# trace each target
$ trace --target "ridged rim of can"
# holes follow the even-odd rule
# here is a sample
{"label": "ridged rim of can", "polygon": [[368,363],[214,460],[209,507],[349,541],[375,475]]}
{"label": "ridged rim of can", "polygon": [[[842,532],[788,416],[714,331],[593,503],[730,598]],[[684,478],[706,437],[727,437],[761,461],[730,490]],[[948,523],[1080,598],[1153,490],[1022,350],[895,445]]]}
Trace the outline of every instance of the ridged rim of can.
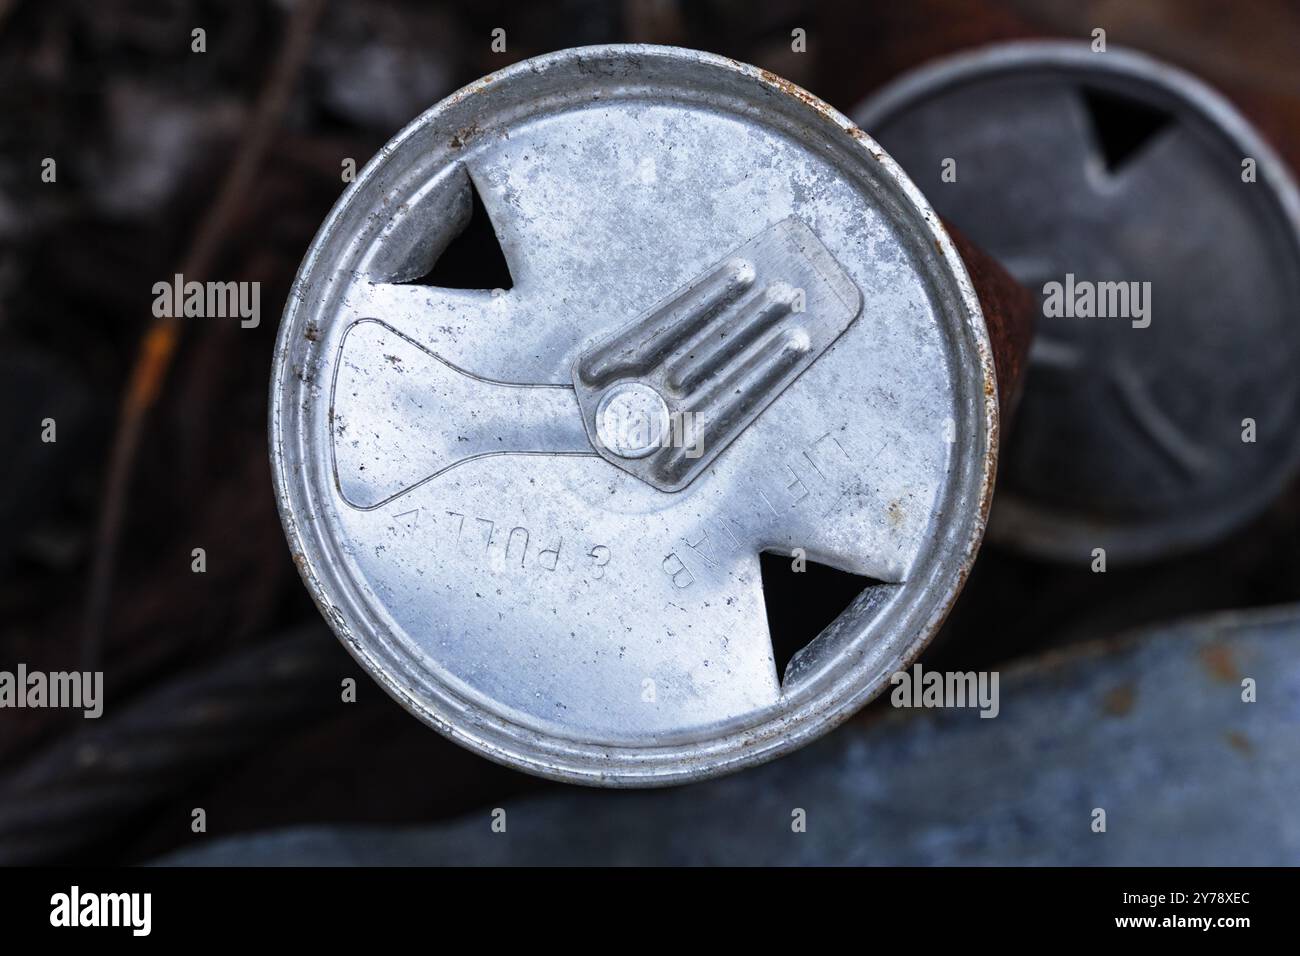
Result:
{"label": "ridged rim of can", "polygon": [[[282,523],[296,566],[319,609],[348,651],[382,688],[409,711],[455,742],[506,766],[562,782],[619,787],[676,785],[729,773],[796,749],[833,729],[885,689],[890,673],[910,664],[935,635],[964,584],[983,537],[993,490],[998,446],[999,411],[993,354],[980,303],[964,264],[936,214],[899,166],[849,119],[813,95],[767,71],[714,54],[668,46],[621,44],[572,48],[526,60],[467,85],[414,119],[367,163],[324,220],[296,275],[278,333],[270,384],[269,435],[273,482]],[[429,688],[434,700],[423,699],[395,675],[411,673],[379,639],[364,640],[356,623],[365,620],[362,607],[338,607],[326,586],[330,569],[301,478],[303,431],[292,432],[298,413],[285,399],[307,383],[291,365],[300,336],[304,290],[335,229],[366,186],[414,134],[430,126],[468,97],[572,60],[652,58],[675,60],[744,77],[767,95],[779,94],[807,116],[810,128],[835,132],[866,161],[877,164],[882,178],[915,213],[916,224],[936,253],[935,265],[945,270],[962,313],[952,318],[982,391],[971,410],[981,444],[965,457],[965,475],[951,479],[962,519],[947,522],[910,583],[916,594],[906,611],[912,637],[893,667],[871,674],[849,662],[828,688],[756,725],[707,740],[642,747],[615,747],[548,737],[466,700],[447,687]]]}
{"label": "ridged rim of can", "polygon": [[[1295,256],[1300,262],[1300,192],[1287,164],[1228,98],[1188,71],[1131,48],[1111,46],[1103,53],[1094,52],[1086,41],[1043,39],[994,43],[931,60],[898,76],[854,108],[854,117],[865,128],[877,128],[922,100],[958,84],[1028,69],[1063,68],[1072,72],[1098,71],[1150,84],[1196,110],[1245,156],[1256,157],[1261,173],[1258,182],[1267,188],[1290,231]],[[1058,561],[1075,561],[1098,545],[1131,561],[1151,561],[1179,556],[1220,538],[1264,511],[1300,469],[1300,431],[1295,441],[1271,478],[1239,501],[1199,515],[1167,517],[1127,530],[1110,523],[1104,532],[1089,518],[1030,503],[1004,489],[987,533],[991,541],[1016,547],[1032,555]]]}

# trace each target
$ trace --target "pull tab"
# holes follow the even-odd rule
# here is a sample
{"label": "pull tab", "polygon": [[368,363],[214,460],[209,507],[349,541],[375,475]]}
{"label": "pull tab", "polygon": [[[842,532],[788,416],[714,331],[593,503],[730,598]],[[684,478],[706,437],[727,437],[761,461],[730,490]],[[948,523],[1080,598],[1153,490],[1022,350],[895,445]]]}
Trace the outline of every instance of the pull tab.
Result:
{"label": "pull tab", "polygon": [[862,293],[813,231],[797,217],[791,217],[769,227],[681,289],[611,335],[588,346],[574,366],[574,388],[591,444],[606,460],[666,493],[684,489],[847,329],[861,311]]}

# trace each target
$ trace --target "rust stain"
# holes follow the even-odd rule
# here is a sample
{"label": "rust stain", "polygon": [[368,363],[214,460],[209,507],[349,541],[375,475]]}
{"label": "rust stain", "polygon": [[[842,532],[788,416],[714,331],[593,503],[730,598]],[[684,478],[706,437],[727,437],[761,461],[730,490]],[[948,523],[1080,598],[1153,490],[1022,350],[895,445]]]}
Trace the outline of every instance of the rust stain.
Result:
{"label": "rust stain", "polygon": [[1254,748],[1250,739],[1240,732],[1234,730],[1225,732],[1225,738],[1230,746],[1234,749],[1244,754],[1253,754]]}
{"label": "rust stain", "polygon": [[1130,681],[1113,688],[1104,695],[1102,702],[1102,708],[1105,713],[1111,716],[1121,717],[1126,716],[1132,711],[1136,698],[1136,689]]}
{"label": "rust stain", "polygon": [[461,149],[471,140],[481,132],[477,124],[472,124],[463,128],[454,134],[449,142],[452,149]]}
{"label": "rust stain", "polygon": [[824,116],[831,116],[832,108],[824,101],[808,92],[795,84],[768,70],[759,68],[759,72],[763,79],[786,94],[797,99]]}
{"label": "rust stain", "polygon": [[1210,644],[1200,649],[1200,655],[1203,666],[1212,679],[1225,683],[1236,683],[1238,676],[1238,670],[1232,656],[1230,648],[1221,644]]}
{"label": "rust stain", "polygon": [[905,519],[905,513],[899,500],[895,499],[888,504],[887,513],[888,521],[893,528],[897,528],[901,527]]}

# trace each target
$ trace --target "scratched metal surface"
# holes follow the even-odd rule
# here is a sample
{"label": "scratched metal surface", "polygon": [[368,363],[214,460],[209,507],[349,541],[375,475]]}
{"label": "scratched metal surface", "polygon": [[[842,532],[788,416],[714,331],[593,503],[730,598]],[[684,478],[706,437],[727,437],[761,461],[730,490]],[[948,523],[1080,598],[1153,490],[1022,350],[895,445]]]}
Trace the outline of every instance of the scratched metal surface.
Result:
{"label": "scratched metal surface", "polygon": [[[1278,495],[1300,462],[1300,381],[1292,371],[1300,357],[1300,195],[1285,164],[1228,101],[1196,77],[1142,54],[1115,48],[1096,55],[1085,42],[1033,41],[990,45],[930,62],[894,80],[854,110],[854,116],[914,176],[938,210],[1029,287],[1041,304],[1046,281],[1150,282],[1149,326],[1134,329],[1129,318],[1042,317],[1032,351],[1021,414],[1008,438],[990,536],[1040,556],[1086,562],[1096,546],[1121,559],[1157,559],[1213,541],[1245,523]],[[1126,123],[1114,111],[1140,109],[1148,115],[1130,154],[1108,158],[1098,126]],[[1242,183],[1242,157],[1257,161],[1257,182]],[[941,181],[944,158],[957,159],[956,182]],[[1245,418],[1256,421],[1256,442],[1241,441]],[[1123,98],[1113,106],[1089,106],[1100,95]]]}
{"label": "scratched metal surface", "polygon": [[[309,827],[228,839],[163,859],[174,865],[517,864],[1296,865],[1300,854],[1300,606],[1215,615],[1150,631],[1110,644],[1087,645],[1002,673],[999,717],[981,720],[975,711],[898,712],[865,726],[854,724],[786,759],[733,776],[669,791],[632,794],[560,793],[541,798],[505,801],[507,832],[491,833],[489,808],[439,828]],[[1105,834],[1091,831],[1092,811],[1100,806],[1108,814]],[[1241,701],[1244,677],[1257,680],[1257,702]],[[792,808],[806,811],[806,833],[791,832]]]}
{"label": "scratched metal surface", "polygon": [[[962,583],[983,530],[996,448],[997,406],[988,337],[966,273],[936,217],[896,166],[840,114],[771,74],[705,53],[637,46],[572,50],[526,62],[474,83],[425,114],[380,152],[328,217],[301,269],[280,330],[271,393],[272,454],[280,509],[296,562],[320,608],[353,655],[408,709],[456,740],[506,764],[560,779],[617,785],[677,782],[747,765],[800,745],[850,715],[930,639]],[[571,375],[585,343],[620,328],[772,225],[794,215],[812,231],[862,295],[858,318],[682,491],[662,492],[583,449]],[[869,589],[778,675],[767,630],[757,554],[796,548],[815,560],[884,582]],[[414,283],[466,222],[473,182],[510,265],[511,289],[444,289]]]}

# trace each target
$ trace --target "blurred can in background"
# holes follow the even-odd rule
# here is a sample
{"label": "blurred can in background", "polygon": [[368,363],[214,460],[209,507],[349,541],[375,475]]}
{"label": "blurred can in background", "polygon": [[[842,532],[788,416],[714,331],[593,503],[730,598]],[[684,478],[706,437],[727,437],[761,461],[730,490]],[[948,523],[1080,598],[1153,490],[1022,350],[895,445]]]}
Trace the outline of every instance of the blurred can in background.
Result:
{"label": "blurred can in background", "polygon": [[1142,54],[1072,42],[1037,41],[995,45],[932,62],[896,80],[855,110],[855,117],[913,176],[942,215],[952,220],[1040,298],[1042,319],[1030,358],[1023,411],[1007,446],[990,536],[1033,554],[1068,561],[1087,561],[1096,548],[1127,561],[1158,559],[1211,542],[1243,524],[1276,497],[1300,460],[1300,315],[1300,197],[1285,165],[1234,107],[1197,78]]}

